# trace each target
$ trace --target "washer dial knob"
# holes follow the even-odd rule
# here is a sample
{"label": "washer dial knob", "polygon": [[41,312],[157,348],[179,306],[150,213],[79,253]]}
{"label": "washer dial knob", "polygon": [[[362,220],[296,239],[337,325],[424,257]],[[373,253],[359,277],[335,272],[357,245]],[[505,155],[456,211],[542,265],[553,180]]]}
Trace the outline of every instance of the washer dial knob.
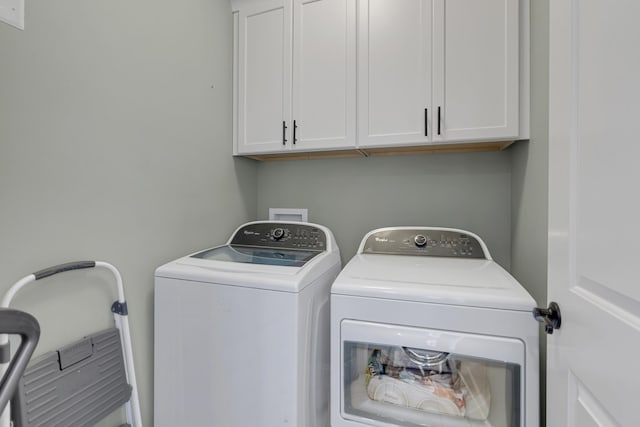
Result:
{"label": "washer dial knob", "polygon": [[427,241],[426,237],[423,235],[416,235],[414,238],[414,243],[419,247],[423,247],[426,245]]}
{"label": "washer dial knob", "polygon": [[276,240],[280,240],[284,235],[284,230],[281,228],[276,228],[271,231],[271,237]]}

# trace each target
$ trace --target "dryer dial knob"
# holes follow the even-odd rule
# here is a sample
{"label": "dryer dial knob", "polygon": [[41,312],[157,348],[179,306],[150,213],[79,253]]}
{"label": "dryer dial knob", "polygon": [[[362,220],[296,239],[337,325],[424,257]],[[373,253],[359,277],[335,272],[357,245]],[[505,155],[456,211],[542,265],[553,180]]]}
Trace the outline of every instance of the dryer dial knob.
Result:
{"label": "dryer dial knob", "polygon": [[414,237],[414,241],[417,247],[423,247],[427,244],[427,240],[426,237],[424,235],[417,235]]}
{"label": "dryer dial knob", "polygon": [[284,235],[284,230],[281,228],[276,228],[271,231],[271,237],[276,240],[277,240],[281,239]]}

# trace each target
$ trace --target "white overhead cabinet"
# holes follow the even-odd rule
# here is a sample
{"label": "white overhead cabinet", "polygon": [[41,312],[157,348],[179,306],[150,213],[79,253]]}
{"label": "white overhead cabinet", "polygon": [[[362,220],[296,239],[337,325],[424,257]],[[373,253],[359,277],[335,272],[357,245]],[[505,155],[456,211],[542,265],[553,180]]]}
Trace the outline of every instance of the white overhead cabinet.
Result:
{"label": "white overhead cabinet", "polygon": [[519,108],[520,71],[519,66],[520,53],[519,0],[486,0],[480,1],[458,0],[436,0],[434,25],[433,96],[434,142],[447,141],[520,139]]}
{"label": "white overhead cabinet", "polygon": [[487,141],[520,139],[520,106],[520,47],[519,0],[360,0],[359,6],[358,55],[358,71],[359,147],[399,146],[466,141]]}
{"label": "white overhead cabinet", "polygon": [[236,108],[237,124],[238,153],[265,152],[281,150],[285,147],[285,122],[290,115],[291,69],[291,3],[281,0],[247,3],[239,10],[236,30],[237,64],[237,104]]}
{"label": "white overhead cabinet", "polygon": [[432,138],[432,92],[432,40],[433,0],[359,0],[358,57],[358,97],[359,146],[422,144],[430,142]]}
{"label": "white overhead cabinet", "polygon": [[342,149],[355,146],[356,129],[355,50],[355,0],[240,0],[234,2],[235,16],[235,107],[236,154],[256,154],[280,152]]}
{"label": "white overhead cabinet", "polygon": [[234,153],[264,158],[312,152],[315,156],[339,153],[372,155],[407,151],[468,150],[502,149],[515,140],[528,138],[528,83],[529,27],[528,0],[308,0],[234,0],[235,32]]}

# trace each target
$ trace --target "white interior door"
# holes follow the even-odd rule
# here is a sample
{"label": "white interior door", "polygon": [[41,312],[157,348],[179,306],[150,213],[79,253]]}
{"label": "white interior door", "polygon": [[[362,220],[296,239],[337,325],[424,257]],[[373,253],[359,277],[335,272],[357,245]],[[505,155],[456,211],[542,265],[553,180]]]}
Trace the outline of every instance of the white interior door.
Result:
{"label": "white interior door", "polygon": [[640,34],[637,18],[640,14],[640,3],[634,0],[607,2],[592,0],[552,0],[550,5],[550,133],[549,300],[558,302],[562,313],[562,327],[548,337],[547,426],[638,426],[640,418],[637,401],[640,366],[640,291],[637,267],[640,250],[635,230],[640,219],[639,185],[640,181],[638,127],[640,116],[640,50],[637,46]]}

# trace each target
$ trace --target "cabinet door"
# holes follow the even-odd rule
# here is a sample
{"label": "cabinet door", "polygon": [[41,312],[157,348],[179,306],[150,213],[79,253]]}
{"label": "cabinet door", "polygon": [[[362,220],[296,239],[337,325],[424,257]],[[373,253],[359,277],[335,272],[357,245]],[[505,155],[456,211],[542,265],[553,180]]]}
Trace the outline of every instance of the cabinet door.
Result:
{"label": "cabinet door", "polygon": [[360,0],[358,7],[359,28],[358,33],[358,111],[359,146],[406,145],[429,142],[432,136],[431,75],[433,0]]}
{"label": "cabinet door", "polygon": [[238,118],[237,141],[239,154],[281,151],[286,147],[285,139],[289,140],[291,129],[284,132],[283,122],[288,128],[290,119],[291,67],[291,13],[290,0],[271,0],[259,2],[253,2],[245,5],[239,10],[238,51],[238,105],[237,112]]}
{"label": "cabinet door", "polygon": [[479,1],[457,0],[435,0],[434,37],[434,141],[479,140],[513,139],[518,137],[519,129],[519,0],[487,0]]}
{"label": "cabinet door", "polygon": [[355,45],[355,0],[294,0],[293,75],[293,125],[296,134],[291,139],[293,149],[327,149],[349,147],[355,147],[356,120]]}

